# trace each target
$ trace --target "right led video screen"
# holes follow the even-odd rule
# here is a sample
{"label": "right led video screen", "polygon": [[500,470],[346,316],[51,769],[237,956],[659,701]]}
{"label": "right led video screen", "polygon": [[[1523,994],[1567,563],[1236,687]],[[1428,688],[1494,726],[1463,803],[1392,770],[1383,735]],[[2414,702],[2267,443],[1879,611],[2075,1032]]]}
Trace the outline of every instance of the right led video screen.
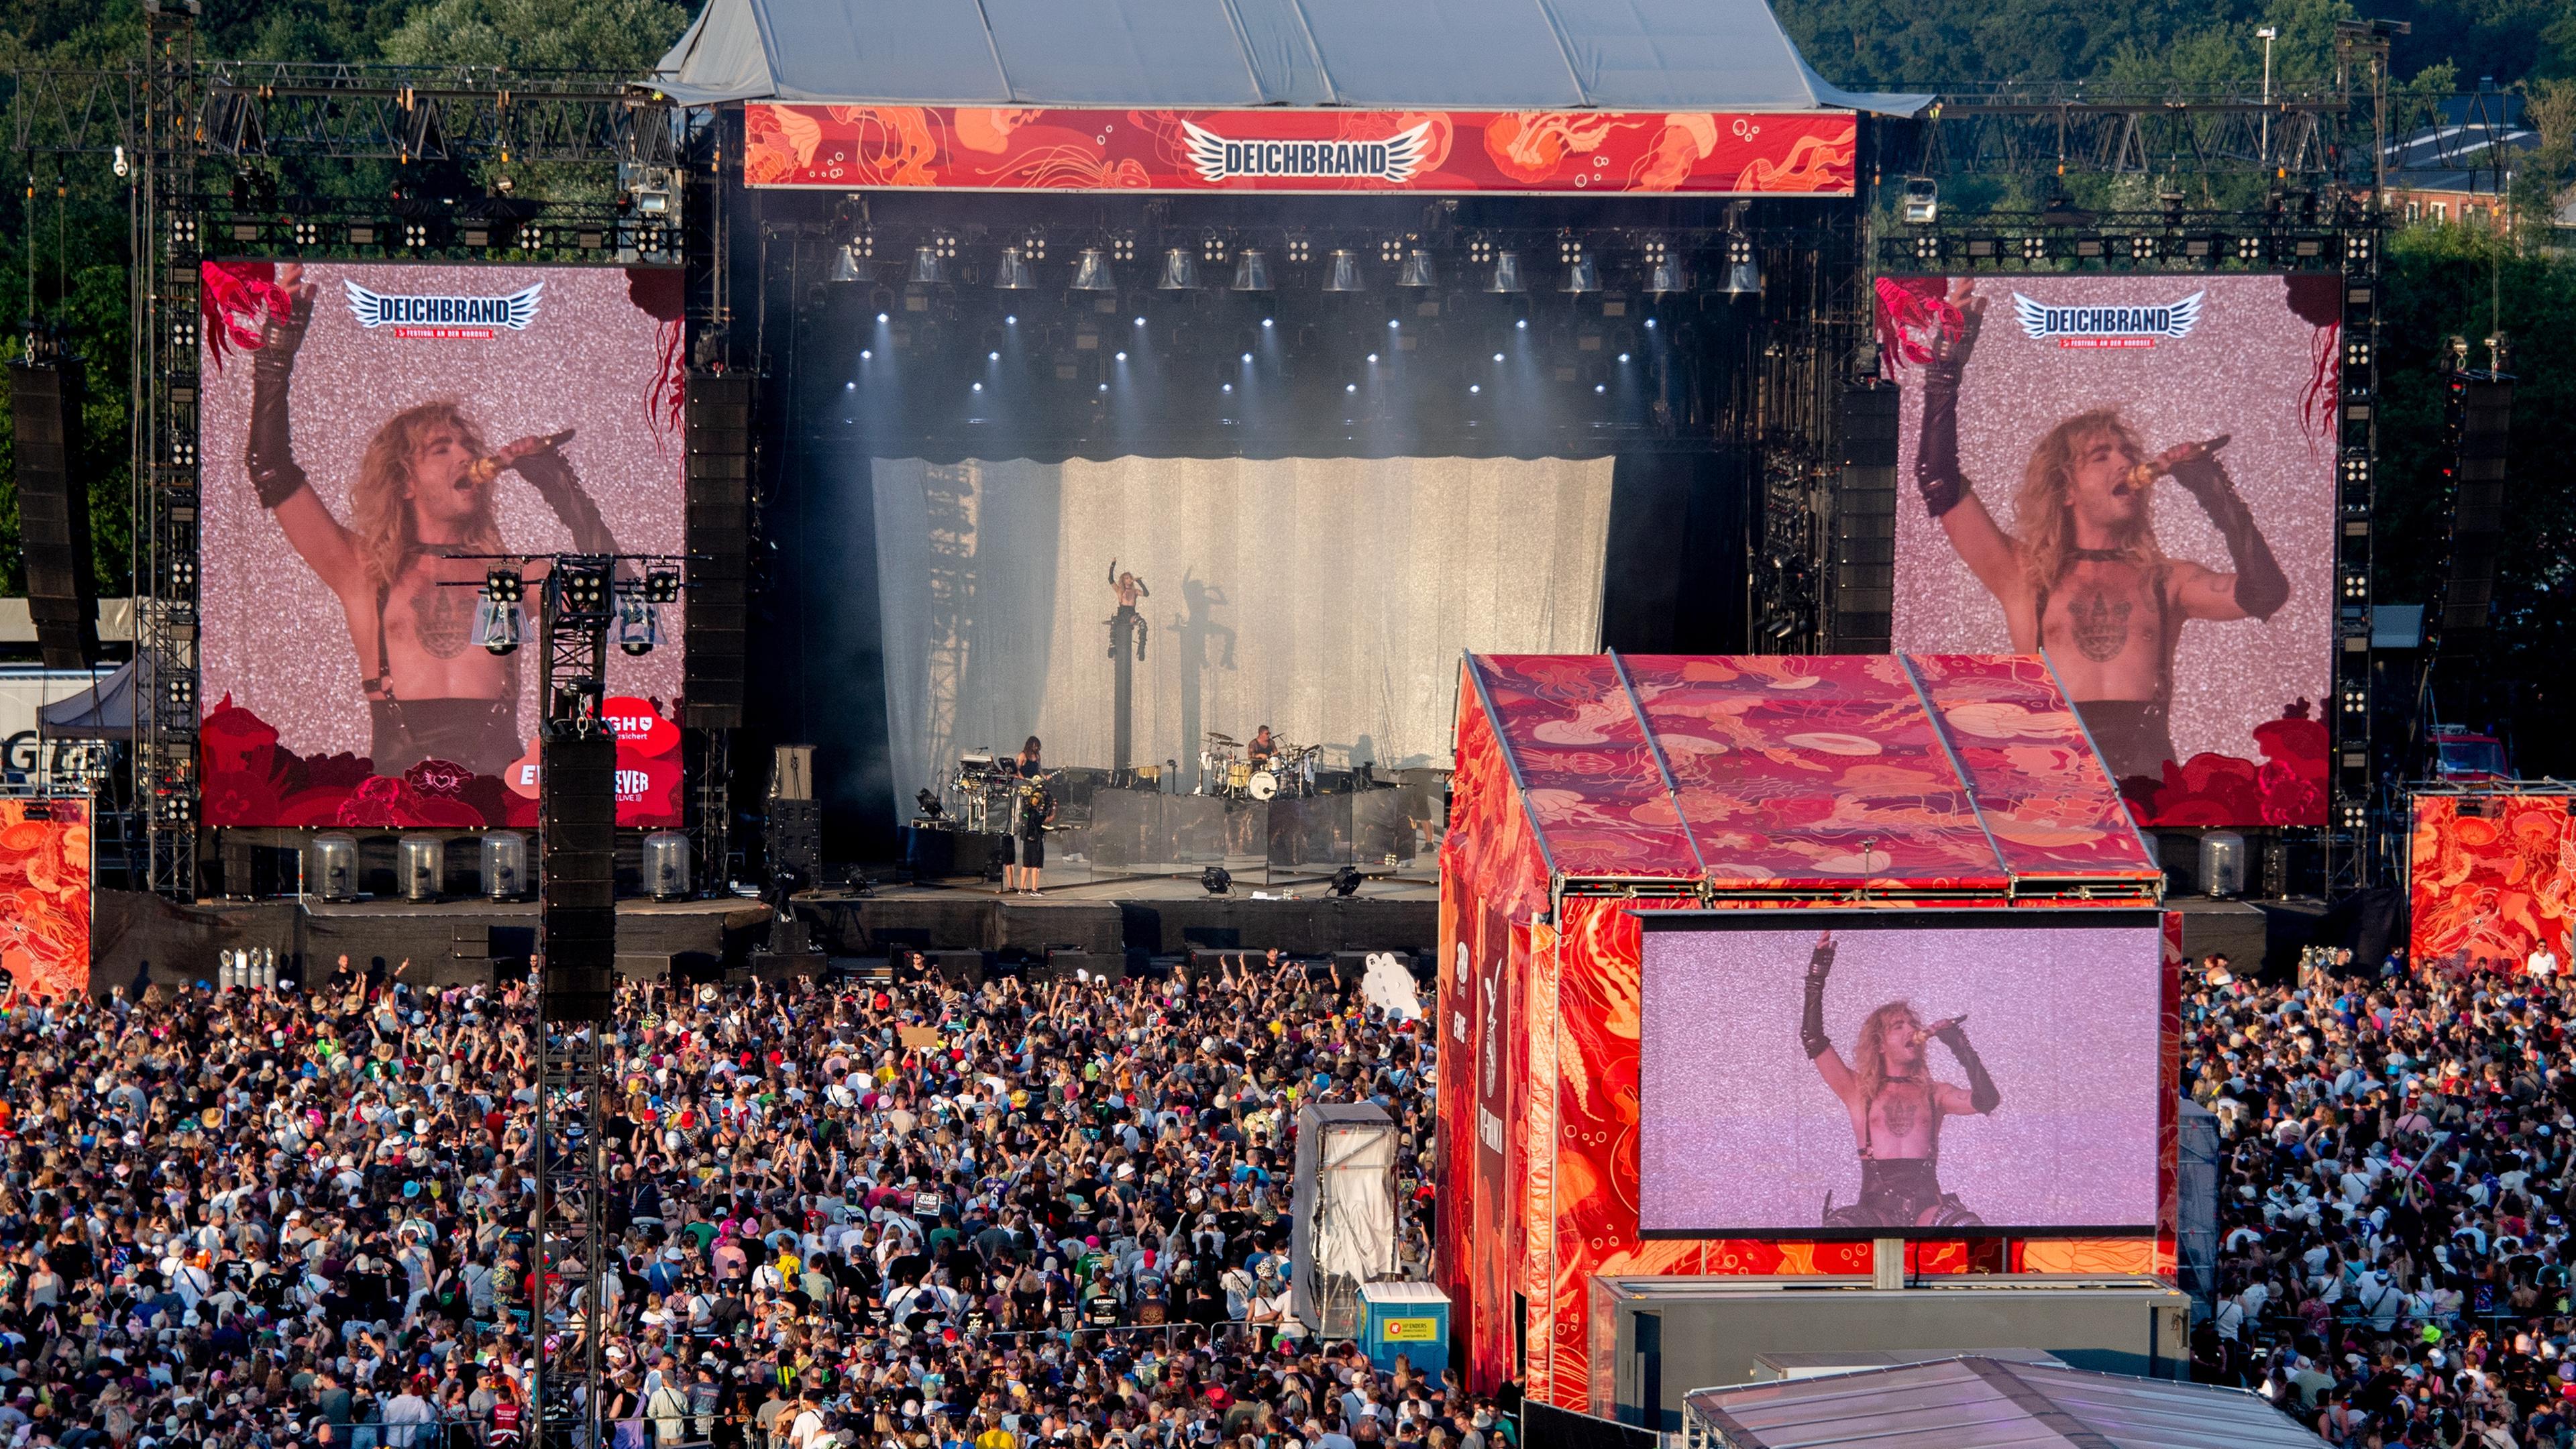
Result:
{"label": "right led video screen", "polygon": [[1640,1228],[1647,1237],[1950,1238],[1980,1235],[2145,1234],[2158,1223],[2161,1084],[2162,927],[2154,911],[1967,912],[1643,912],[1639,1181]]}
{"label": "right led video screen", "polygon": [[1876,283],[1882,365],[1903,385],[1891,646],[1901,652],[2045,652],[2140,822],[2174,826],[2322,825],[2326,819],[2342,286],[2334,274],[1889,276]]}

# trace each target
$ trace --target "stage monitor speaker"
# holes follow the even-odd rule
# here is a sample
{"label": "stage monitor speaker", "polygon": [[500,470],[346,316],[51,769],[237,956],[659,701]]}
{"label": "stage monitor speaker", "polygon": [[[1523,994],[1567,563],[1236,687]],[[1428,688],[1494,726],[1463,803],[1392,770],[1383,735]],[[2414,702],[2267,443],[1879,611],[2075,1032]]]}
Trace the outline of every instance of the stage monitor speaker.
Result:
{"label": "stage monitor speaker", "polygon": [[615,977],[615,739],[603,730],[585,736],[550,736],[542,742],[539,784],[543,969],[539,986],[547,1021],[571,1023],[607,1021],[612,1011]]}
{"label": "stage monitor speaker", "polygon": [[1046,952],[1044,977],[1047,981],[1074,981],[1078,983],[1085,979],[1120,983],[1127,978],[1127,961],[1124,953],[1104,954],[1066,948],[1051,948]]}
{"label": "stage monitor speaker", "polygon": [[2489,626],[2497,563],[2503,539],[2508,444],[2515,385],[2509,380],[2454,375],[2450,380],[2447,423],[2454,456],[2451,471],[2451,530],[2448,567],[2439,626],[2444,632],[2482,630]]}
{"label": "stage monitor speaker", "polygon": [[48,669],[78,670],[93,667],[99,656],[86,486],[72,468],[73,389],[65,370],[53,363],[10,365],[15,468],[23,555],[30,610],[42,661]]}
{"label": "stage monitor speaker", "polygon": [[931,968],[941,981],[949,985],[971,990],[982,986],[986,973],[985,954],[978,950],[941,950],[926,953]]}
{"label": "stage monitor speaker", "polygon": [[745,691],[744,651],[749,589],[749,495],[752,460],[752,377],[730,374],[693,374],[686,380],[686,548],[689,554],[682,723],[698,729],[731,729],[741,725]]}
{"label": "stage monitor speaker", "polygon": [[1826,649],[1834,653],[1886,653],[1890,647],[1898,448],[1898,388],[1873,379],[1844,388],[1838,412],[1840,467],[1833,494],[1830,584]]}

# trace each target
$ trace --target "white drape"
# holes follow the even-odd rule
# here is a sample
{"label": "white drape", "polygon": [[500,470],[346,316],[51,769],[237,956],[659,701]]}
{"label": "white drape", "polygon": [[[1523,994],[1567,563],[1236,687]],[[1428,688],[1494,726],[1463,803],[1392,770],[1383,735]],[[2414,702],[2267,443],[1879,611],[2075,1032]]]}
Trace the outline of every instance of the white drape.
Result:
{"label": "white drape", "polygon": [[1328,765],[1367,759],[1384,768],[1447,764],[1460,652],[1592,652],[1597,646],[1612,467],[1610,460],[1416,458],[1247,460],[1128,458],[1093,462],[875,460],[872,467],[894,796],[899,815],[968,748],[1015,750],[1028,733],[1044,738],[1049,765],[1110,765],[1113,746],[1110,564],[1137,573],[1152,592],[1141,607],[1150,632],[1134,686],[1134,764],[1176,760],[1191,771],[1205,730],[1247,739],[1264,722],[1285,740],[1325,746]]}

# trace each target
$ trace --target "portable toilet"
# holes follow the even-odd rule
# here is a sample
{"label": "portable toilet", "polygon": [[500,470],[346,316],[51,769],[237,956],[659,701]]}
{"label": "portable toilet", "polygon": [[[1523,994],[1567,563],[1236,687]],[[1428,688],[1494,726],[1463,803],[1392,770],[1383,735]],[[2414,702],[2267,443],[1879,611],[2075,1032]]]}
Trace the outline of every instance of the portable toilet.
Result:
{"label": "portable toilet", "polygon": [[1391,1373],[1399,1356],[1407,1358],[1414,1370],[1436,1378],[1448,1366],[1450,1350],[1450,1303],[1447,1295],[1429,1282],[1389,1281],[1364,1284],[1359,1289],[1361,1316],[1359,1340],[1374,1368]]}

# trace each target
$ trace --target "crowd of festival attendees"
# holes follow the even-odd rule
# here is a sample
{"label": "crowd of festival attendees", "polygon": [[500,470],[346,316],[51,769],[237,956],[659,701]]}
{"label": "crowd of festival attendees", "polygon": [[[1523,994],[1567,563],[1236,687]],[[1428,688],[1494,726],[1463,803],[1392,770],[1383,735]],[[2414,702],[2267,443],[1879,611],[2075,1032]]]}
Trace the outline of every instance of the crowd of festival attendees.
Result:
{"label": "crowd of festival attendees", "polygon": [[2220,956],[2197,963],[2184,1000],[2183,1080],[2188,1094],[2216,1113],[2221,1159],[2217,1310],[2195,1339],[2196,1377],[2255,1387],[2337,1446],[2468,1446],[2472,1449],[2532,1449],[2576,1443],[2576,1318],[2569,1301],[2576,1185],[2576,1064],[2570,1057],[2576,988],[2548,952],[2482,972],[2411,974],[2392,963],[2362,971],[2346,951],[2310,950],[2289,981],[2245,975]]}
{"label": "crowd of festival attendees", "polygon": [[[611,1168],[605,1449],[1504,1449],[1514,1424],[1435,1364],[1377,1373],[1349,1346],[1315,1342],[1289,1312],[1287,1229],[1295,1112],[1310,1102],[1378,1101],[1401,1126],[1404,1261],[1428,1260],[1431,1044],[1327,973],[1273,958],[1130,980],[627,988],[620,998],[604,1137]],[[532,1429],[525,1379],[533,1330],[574,1356],[564,1291],[532,1331],[527,1151],[535,1093],[523,987],[435,989],[347,963],[296,990],[153,990],[0,1012],[0,1447],[514,1449]],[[2576,1317],[2569,1300],[2576,1211],[2576,984],[2546,961],[2454,980],[2363,970],[2328,951],[2276,982],[2214,958],[2194,966],[2184,997],[2183,1084],[2218,1120],[2221,1195],[2215,1312],[2194,1334],[2195,1377],[2257,1389],[2340,1448],[2538,1449],[2576,1444]]]}
{"label": "crowd of festival attendees", "polygon": [[[1322,972],[1258,958],[1198,976],[953,986],[927,981],[626,990],[619,1003],[606,1137],[613,1276],[601,1282],[608,1449],[710,1442],[728,1449],[1377,1449],[1481,1449],[1513,1429],[1433,1365],[1378,1374],[1347,1348],[1309,1339],[1288,1312],[1287,1228],[1295,1114],[1307,1102],[1376,1100],[1402,1125],[1405,1261],[1418,1271],[1426,1253],[1430,1046]],[[577,1358],[560,1290],[551,1322],[530,1325],[530,1002],[520,987],[436,989],[346,962],[300,989],[116,993],[102,1002],[10,1003],[0,1025],[0,1446],[331,1446],[365,1449],[511,1449],[533,1430],[525,1376],[533,1330]]]}

